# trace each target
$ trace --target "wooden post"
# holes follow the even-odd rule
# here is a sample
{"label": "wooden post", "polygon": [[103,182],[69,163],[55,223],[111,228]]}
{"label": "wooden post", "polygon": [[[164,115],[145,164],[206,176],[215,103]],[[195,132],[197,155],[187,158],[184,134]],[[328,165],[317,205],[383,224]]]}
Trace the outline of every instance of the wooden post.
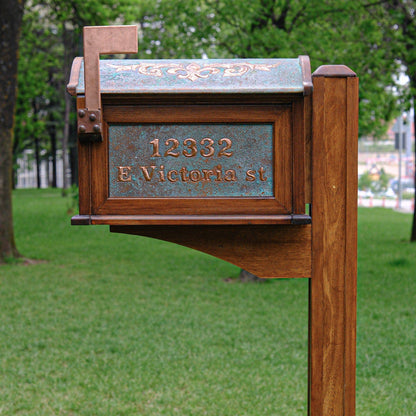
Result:
{"label": "wooden post", "polygon": [[355,73],[345,66],[321,66],[313,75],[313,109],[312,166],[312,276],[310,282],[309,375],[309,416],[355,416],[356,319],[357,203],[357,147],[358,125],[358,79]]}

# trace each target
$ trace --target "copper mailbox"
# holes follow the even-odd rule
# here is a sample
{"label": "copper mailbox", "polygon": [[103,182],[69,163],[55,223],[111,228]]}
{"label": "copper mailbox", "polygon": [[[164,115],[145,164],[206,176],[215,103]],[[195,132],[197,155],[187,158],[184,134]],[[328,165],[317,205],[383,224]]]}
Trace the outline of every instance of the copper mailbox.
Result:
{"label": "copper mailbox", "polygon": [[[276,224],[309,223],[311,218],[305,214],[305,115],[309,108],[306,98],[313,90],[308,56],[294,59],[183,60],[100,60],[99,65],[99,99],[101,108],[93,112],[85,103],[84,65],[82,57],[74,60],[68,91],[77,97],[79,154],[80,214],[72,219],[74,224],[145,224],[160,219],[166,224],[233,224],[237,223]],[[89,74],[85,79],[95,83],[98,74]]]}

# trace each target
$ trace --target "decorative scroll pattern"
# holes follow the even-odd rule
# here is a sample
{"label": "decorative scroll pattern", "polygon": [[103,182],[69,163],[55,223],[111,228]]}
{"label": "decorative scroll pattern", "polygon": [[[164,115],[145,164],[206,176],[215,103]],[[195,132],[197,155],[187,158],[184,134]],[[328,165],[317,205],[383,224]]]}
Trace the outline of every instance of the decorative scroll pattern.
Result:
{"label": "decorative scroll pattern", "polygon": [[115,65],[109,64],[109,66],[116,69],[116,72],[127,71],[136,71],[143,75],[148,76],[163,77],[164,73],[163,69],[165,69],[167,74],[175,76],[180,79],[187,79],[191,81],[195,81],[199,79],[206,79],[213,75],[221,74],[224,77],[236,77],[241,76],[251,71],[267,71],[280,65],[280,63],[270,64],[255,64],[246,62],[224,63],[215,63],[203,64],[191,63],[187,64],[177,63],[143,63],[128,65]]}

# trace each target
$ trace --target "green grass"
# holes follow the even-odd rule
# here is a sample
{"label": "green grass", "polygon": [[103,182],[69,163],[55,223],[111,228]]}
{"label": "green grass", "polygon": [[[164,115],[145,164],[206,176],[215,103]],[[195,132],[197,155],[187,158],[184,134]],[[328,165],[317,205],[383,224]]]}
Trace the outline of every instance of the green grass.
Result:
{"label": "green grass", "polygon": [[[306,279],[283,279],[261,284],[225,283],[224,278],[238,275],[239,270],[234,266],[198,252],[163,242],[134,236],[111,234],[106,226],[71,227],[66,211],[71,202],[52,190],[24,190],[15,192],[15,231],[19,250],[27,257],[47,261],[32,266],[8,265],[0,268],[0,415],[208,415],[212,416],[297,415],[306,416],[307,390],[307,311],[308,283]],[[416,415],[415,289],[416,245],[407,244],[410,227],[410,216],[377,209],[360,210],[358,328],[357,415]]]}
{"label": "green grass", "polygon": [[416,243],[409,243],[411,223],[411,216],[380,208],[359,210],[359,265],[358,288],[358,348],[357,381],[358,415],[399,415],[408,416],[416,415]]}

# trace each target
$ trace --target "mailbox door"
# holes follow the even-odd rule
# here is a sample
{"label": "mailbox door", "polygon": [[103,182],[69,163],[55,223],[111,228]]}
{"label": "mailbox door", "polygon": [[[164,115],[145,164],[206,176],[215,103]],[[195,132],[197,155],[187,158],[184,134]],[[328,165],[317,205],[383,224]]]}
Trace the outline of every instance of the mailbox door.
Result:
{"label": "mailbox door", "polygon": [[271,103],[212,104],[208,103],[191,104],[185,100],[180,104],[146,102],[110,99],[104,101],[103,123],[104,131],[102,143],[80,144],[80,162],[84,167],[84,174],[90,177],[88,189],[87,182],[80,181],[80,214],[108,216],[163,215],[187,216],[202,215],[229,216],[284,215],[301,214],[304,206],[304,178],[303,99],[295,99]]}

